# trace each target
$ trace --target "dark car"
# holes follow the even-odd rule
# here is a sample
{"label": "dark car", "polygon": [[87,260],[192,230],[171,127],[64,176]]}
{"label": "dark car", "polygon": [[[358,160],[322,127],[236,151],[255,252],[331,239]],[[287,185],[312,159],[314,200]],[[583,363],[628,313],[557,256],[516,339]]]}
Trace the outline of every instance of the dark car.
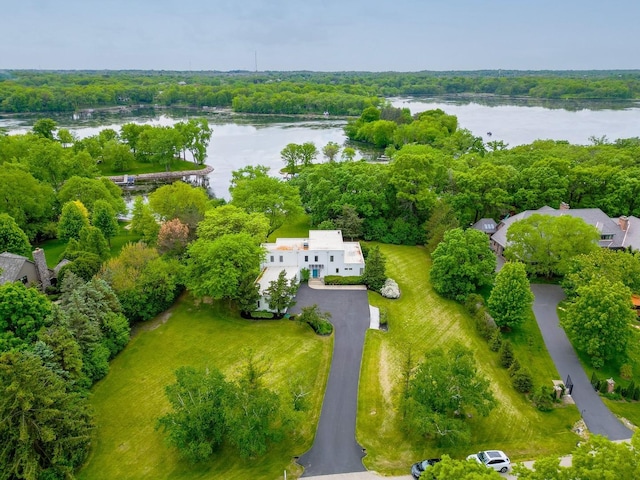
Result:
{"label": "dark car", "polygon": [[428,468],[436,463],[440,462],[441,458],[434,458],[430,459],[427,459],[416,463],[412,465],[411,472],[414,479],[419,479],[424,471]]}

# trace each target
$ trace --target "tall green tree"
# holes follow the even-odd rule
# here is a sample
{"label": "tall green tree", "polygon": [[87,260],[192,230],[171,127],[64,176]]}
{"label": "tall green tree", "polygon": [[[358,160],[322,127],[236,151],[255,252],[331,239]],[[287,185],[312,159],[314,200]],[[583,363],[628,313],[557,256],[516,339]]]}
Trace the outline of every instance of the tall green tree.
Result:
{"label": "tall green tree", "polygon": [[170,220],[177,217],[183,223],[189,226],[191,231],[195,231],[197,224],[204,218],[204,214],[208,207],[209,198],[205,190],[199,187],[195,187],[183,182],[179,181],[159,188],[149,195],[149,205],[154,213],[158,214],[163,220]]}
{"label": "tall green tree", "polygon": [[89,451],[93,421],[86,398],[77,393],[68,391],[64,380],[44,365],[41,358],[29,352],[11,352],[0,355],[0,446],[0,478],[17,479],[71,478],[75,469],[83,463]]}
{"label": "tall green tree", "polygon": [[340,150],[340,145],[335,142],[330,141],[322,148],[322,152],[325,158],[330,162],[334,162]]}
{"label": "tall green tree", "polygon": [[78,201],[69,201],[63,205],[62,212],[58,224],[58,237],[62,240],[76,239],[77,241],[80,237],[80,232],[84,227],[89,227],[88,212],[82,203]]}
{"label": "tall green tree", "polygon": [[33,133],[42,137],[50,140],[54,140],[54,136],[53,132],[57,127],[57,123],[53,120],[49,118],[42,118],[37,120],[34,124],[32,128]]}
{"label": "tall green tree", "polygon": [[250,213],[263,213],[269,220],[269,234],[276,230],[283,225],[286,219],[295,217],[303,212],[298,189],[290,184],[269,176],[265,173],[250,179],[242,179],[229,189],[232,197],[231,204],[241,208]]}
{"label": "tall green tree", "polygon": [[197,234],[200,239],[213,240],[221,236],[226,234],[247,233],[256,239],[256,243],[261,243],[266,240],[269,229],[269,221],[264,214],[258,212],[252,213],[248,213],[243,209],[231,204],[227,204],[206,211],[204,218],[198,225],[197,230]]}
{"label": "tall green tree", "polygon": [[636,316],[631,307],[631,291],[620,282],[612,282],[605,278],[594,279],[590,284],[580,287],[576,290],[577,296],[566,308],[566,315],[562,321],[562,326],[566,329],[577,348],[588,354],[594,367],[599,368],[617,356],[625,357],[632,332],[632,324]]}
{"label": "tall green tree", "polygon": [[522,263],[516,262],[507,262],[498,273],[496,277],[495,283],[487,303],[490,311],[497,325],[503,328],[510,328],[515,327],[523,323],[530,311],[534,298],[533,294],[530,289],[525,267]]}
{"label": "tall green tree", "polygon": [[46,296],[40,293],[34,288],[28,288],[20,282],[11,282],[0,285],[0,352],[23,347],[36,341],[39,330],[45,325],[45,321],[51,310],[51,303]]}
{"label": "tall green tree", "polygon": [[386,259],[380,250],[378,245],[377,245],[371,249],[366,259],[364,272],[362,276],[362,281],[370,290],[378,291],[382,288],[387,278],[386,271]]}
{"label": "tall green tree", "polygon": [[492,282],[496,264],[496,257],[489,247],[489,242],[486,234],[474,229],[464,230],[457,228],[448,231],[444,234],[444,238],[432,254],[433,263],[430,272],[430,277],[434,290],[442,296],[464,302],[465,297],[483,286],[488,285]]}
{"label": "tall green tree", "polygon": [[529,217],[515,222],[508,227],[507,236],[508,244],[504,254],[507,259],[524,263],[529,273],[536,275],[550,277],[554,275],[561,275],[566,273],[570,259],[581,254],[586,254],[599,248],[597,244],[600,235],[597,229],[580,218],[568,215],[554,216],[538,214],[534,214]]}
{"label": "tall green tree", "polygon": [[188,249],[189,256],[185,278],[187,287],[195,296],[208,296],[218,299],[224,299],[237,300],[239,292],[239,288],[244,282],[256,279],[260,270],[259,267],[264,255],[264,249],[256,243],[252,237],[245,233],[223,235],[212,241],[200,239],[192,243]]}
{"label": "tall green tree", "polygon": [[81,201],[89,211],[93,213],[95,201],[104,201],[108,203],[115,213],[120,213],[125,212],[126,206],[122,197],[122,190],[112,182],[105,179],[97,179],[74,176],[66,181],[58,193],[58,200],[63,203],[75,200]]}
{"label": "tall green tree", "polygon": [[459,344],[454,344],[446,352],[441,349],[431,350],[417,367],[409,386],[404,427],[409,432],[414,432],[427,438],[435,439],[440,443],[454,444],[467,442],[471,437],[471,428],[468,422],[467,414],[486,416],[493,410],[497,403],[490,389],[490,382],[479,372],[471,350]]}
{"label": "tall green tree", "polygon": [[142,197],[138,196],[134,201],[134,204],[132,210],[131,231],[136,234],[141,235],[142,239],[148,244],[155,244],[160,227],[158,221],[154,215],[149,204],[145,203]]}
{"label": "tall green tree", "polygon": [[362,236],[363,230],[363,219],[359,217],[358,213],[354,207],[350,205],[343,205],[341,213],[335,218],[335,227],[341,230],[343,235],[350,238],[352,242],[354,238]]}
{"label": "tall green tree", "polygon": [[297,280],[294,278],[288,279],[285,270],[282,270],[279,274],[278,278],[270,283],[268,287],[265,289],[264,293],[268,298],[268,305],[271,310],[275,310],[278,315],[282,314],[289,308],[295,305],[294,298],[299,286]]}
{"label": "tall green tree", "polygon": [[182,367],[175,371],[176,383],[166,387],[165,392],[173,410],[159,418],[156,428],[162,428],[167,434],[168,442],[177,448],[182,456],[193,462],[202,461],[210,457],[214,450],[220,447],[227,433],[227,429],[224,406],[229,387],[221,372],[216,369],[197,370],[191,367]]}
{"label": "tall green tree", "polygon": [[31,246],[26,235],[11,216],[5,213],[0,213],[0,253],[7,252],[28,257],[31,251]]}
{"label": "tall green tree", "polygon": [[92,225],[100,230],[107,241],[110,248],[111,244],[110,241],[112,237],[116,235],[118,231],[118,221],[115,212],[109,203],[104,200],[97,200],[94,204],[92,213],[91,214],[91,221]]}

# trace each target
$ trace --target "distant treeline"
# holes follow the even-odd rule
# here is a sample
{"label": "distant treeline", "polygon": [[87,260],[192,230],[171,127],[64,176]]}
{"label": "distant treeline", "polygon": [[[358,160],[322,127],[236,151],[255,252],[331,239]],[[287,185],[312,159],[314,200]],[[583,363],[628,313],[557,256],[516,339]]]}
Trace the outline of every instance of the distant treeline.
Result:
{"label": "distant treeline", "polygon": [[547,99],[591,99],[616,100],[640,98],[640,70],[598,71],[497,71],[381,73],[361,72],[176,72],[154,71],[30,71],[5,70],[0,73],[0,111],[13,113],[30,112],[62,112],[88,108],[135,105],[151,105],[232,108],[236,112],[275,114],[307,114],[358,115],[365,107],[380,105],[383,97],[409,95],[480,94]]}

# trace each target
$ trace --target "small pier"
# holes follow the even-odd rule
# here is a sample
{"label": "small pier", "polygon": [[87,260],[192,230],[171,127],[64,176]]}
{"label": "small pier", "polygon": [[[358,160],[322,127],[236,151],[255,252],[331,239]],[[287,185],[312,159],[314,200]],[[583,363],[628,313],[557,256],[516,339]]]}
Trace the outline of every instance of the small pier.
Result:
{"label": "small pier", "polygon": [[195,170],[171,171],[150,173],[134,175],[128,174],[104,177],[125,189],[137,189],[142,185],[170,183],[177,180],[183,180],[187,182],[191,182],[190,177],[197,177],[194,183],[207,185],[207,175],[215,169],[208,165],[203,169]]}

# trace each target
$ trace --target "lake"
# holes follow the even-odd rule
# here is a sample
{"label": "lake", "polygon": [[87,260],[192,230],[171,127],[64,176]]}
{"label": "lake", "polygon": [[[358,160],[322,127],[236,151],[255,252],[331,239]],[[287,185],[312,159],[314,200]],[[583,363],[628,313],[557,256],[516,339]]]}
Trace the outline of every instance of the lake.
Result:
{"label": "lake", "polygon": [[[209,146],[207,163],[214,167],[209,180],[210,187],[217,197],[229,198],[228,187],[232,171],[248,165],[266,164],[275,176],[284,165],[279,152],[289,143],[313,142],[319,150],[330,141],[343,145],[348,141],[342,129],[347,121],[331,117],[317,120],[301,120],[289,117],[272,117],[242,116],[195,110],[164,110],[142,109],[116,114],[96,111],[88,115],[60,115],[53,117],[60,127],[68,128],[79,138],[90,136],[105,128],[119,129],[123,123],[131,122],[167,125],[196,116],[206,116],[213,130],[212,138]],[[610,140],[640,136],[640,105],[631,102],[614,104],[567,102],[542,102],[479,98],[475,99],[451,99],[391,98],[390,102],[397,107],[409,108],[412,114],[431,109],[439,108],[458,117],[459,127],[465,128],[486,141],[501,140],[511,146],[527,144],[537,139],[567,140],[575,144],[590,144],[589,138],[606,136]],[[0,128],[5,128],[11,133],[25,133],[39,116],[0,118]],[[375,158],[379,153],[352,145],[359,152],[357,158]]]}

